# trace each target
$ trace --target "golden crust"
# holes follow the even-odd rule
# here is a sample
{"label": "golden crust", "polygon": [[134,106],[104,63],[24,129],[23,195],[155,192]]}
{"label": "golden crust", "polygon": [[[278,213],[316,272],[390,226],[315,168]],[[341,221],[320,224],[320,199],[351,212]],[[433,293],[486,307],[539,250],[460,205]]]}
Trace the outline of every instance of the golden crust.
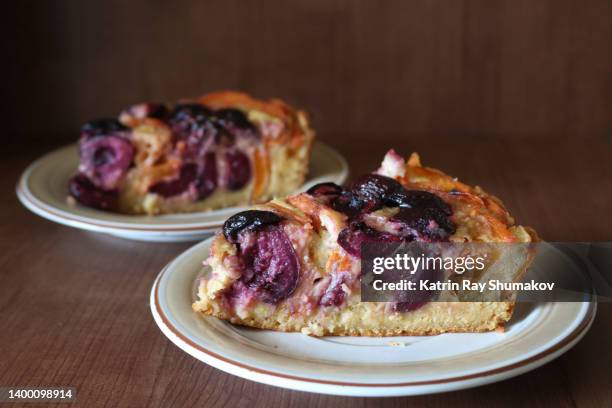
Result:
{"label": "golden crust", "polygon": [[[390,311],[386,304],[360,302],[358,280],[349,282],[344,290],[347,298],[342,307],[311,306],[311,302],[317,287],[306,284],[287,299],[274,306],[253,300],[240,307],[233,307],[222,301],[224,290],[241,276],[227,262],[236,249],[219,234],[214,242],[208,262],[213,268],[213,276],[201,281],[198,301],[193,304],[194,311],[224,319],[239,325],[283,331],[301,331],[309,335],[370,336],[416,335],[438,334],[445,332],[478,332],[502,329],[512,314],[514,302],[431,302],[421,309],[404,313]],[[408,188],[427,190],[443,198],[453,209],[452,220],[458,228],[450,238],[451,242],[477,242],[528,243],[540,240],[533,229],[516,225],[500,200],[478,187],[470,187],[436,169],[422,167],[418,155],[414,154],[405,162],[395,152],[389,152],[378,173],[395,178]],[[291,234],[301,228],[308,233],[298,241],[307,241],[302,257],[302,268],[308,269],[308,278],[327,279],[336,271],[357,271],[352,275],[358,275],[358,262],[337,245],[337,234],[346,227],[347,217],[306,194],[300,194],[281,200],[275,200],[258,208],[280,213],[291,226]],[[512,254],[519,263],[511,272],[515,280],[519,280],[526,271],[534,256],[533,250],[528,245],[521,247],[528,249]]]}
{"label": "golden crust", "polygon": [[[363,309],[372,309],[372,313],[380,313],[377,306],[371,303],[361,303],[359,311],[347,310],[334,310],[327,318],[311,318],[297,319],[283,315],[272,315],[262,318],[251,316],[244,318],[235,315],[216,312],[212,307],[202,307],[197,301],[193,306],[193,310],[204,315],[220,318],[237,325],[256,328],[286,332],[301,332],[305,334],[316,336],[367,336],[371,337],[390,336],[416,336],[435,335],[443,333],[485,332],[494,330],[503,331],[505,323],[510,319],[515,304],[511,302],[454,302],[448,303],[438,302],[430,304],[434,310],[426,310],[421,312],[395,313],[396,321],[388,324],[384,321],[376,321],[371,323],[366,319],[359,319],[358,324],[346,325],[338,324],[338,315],[358,315],[363,314]],[[459,319],[446,316],[440,319],[431,319],[439,310],[443,310],[448,304],[452,305],[454,314],[469,318]],[[389,320],[391,315],[384,316]]]}

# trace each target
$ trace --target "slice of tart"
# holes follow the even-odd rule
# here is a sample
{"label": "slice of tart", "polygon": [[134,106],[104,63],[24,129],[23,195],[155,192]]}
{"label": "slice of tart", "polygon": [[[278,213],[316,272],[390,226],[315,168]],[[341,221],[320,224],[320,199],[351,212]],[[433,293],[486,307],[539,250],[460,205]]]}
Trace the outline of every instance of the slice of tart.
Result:
{"label": "slice of tart", "polygon": [[173,106],[157,103],[143,103],[124,110],[117,119],[104,119],[88,122],[82,128],[79,146],[80,162],[77,175],[71,179],[68,189],[72,198],[84,205],[100,209],[130,214],[156,214],[201,211],[230,206],[265,202],[273,197],[288,195],[303,183],[307,171],[311,144],[314,136],[304,112],[296,110],[280,100],[261,101],[239,92],[219,92],[206,95],[198,99],[182,101]]}
{"label": "slice of tart", "polygon": [[[212,269],[198,284],[198,299],[193,305],[193,311],[223,319],[235,324],[282,331],[294,331],[316,336],[333,335],[367,336],[428,335],[446,332],[479,332],[500,329],[511,317],[514,304],[513,298],[502,301],[461,301],[459,293],[448,301],[388,302],[361,302],[361,269],[360,250],[365,242],[477,243],[530,243],[538,239],[531,228],[516,225],[500,201],[478,187],[472,188],[437,170],[421,166],[418,154],[414,154],[406,161],[390,150],[378,171],[359,179],[347,189],[328,182],[311,188],[308,192],[273,201],[230,217],[212,243],[209,257],[205,262]],[[506,256],[496,256],[487,264],[490,270],[513,280],[520,279],[534,256],[528,245],[517,245],[518,250]],[[470,276],[475,281],[483,276]]]}

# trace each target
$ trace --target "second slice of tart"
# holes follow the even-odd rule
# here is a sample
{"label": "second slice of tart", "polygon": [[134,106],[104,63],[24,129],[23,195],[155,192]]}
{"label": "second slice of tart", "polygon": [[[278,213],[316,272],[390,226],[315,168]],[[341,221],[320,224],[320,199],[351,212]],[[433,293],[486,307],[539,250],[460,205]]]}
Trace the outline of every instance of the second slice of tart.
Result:
{"label": "second slice of tart", "polygon": [[304,112],[295,109],[277,99],[266,101],[257,100],[243,93],[227,91],[208,94],[200,98],[181,101],[171,106],[158,103],[142,103],[124,110],[119,117],[92,121],[83,125],[79,146],[80,162],[77,175],[70,181],[69,190],[72,197],[82,204],[99,209],[129,214],[160,214],[201,211],[231,206],[265,202],[275,196],[284,196],[294,191],[303,183],[308,167],[311,146],[314,136]]}

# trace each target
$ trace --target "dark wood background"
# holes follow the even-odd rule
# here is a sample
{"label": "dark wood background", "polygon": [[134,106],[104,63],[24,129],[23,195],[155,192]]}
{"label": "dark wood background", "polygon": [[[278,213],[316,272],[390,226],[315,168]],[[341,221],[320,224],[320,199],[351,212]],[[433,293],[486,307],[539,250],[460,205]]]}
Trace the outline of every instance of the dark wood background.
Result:
{"label": "dark wood background", "polygon": [[78,387],[78,406],[166,407],[171,406],[291,407],[516,406],[611,407],[612,313],[611,303],[601,303],[592,329],[576,347],[550,364],[514,379],[466,391],[410,398],[370,399],[342,398],[284,390],[236,378],[196,361],[167,340],[154,324],[147,302],[151,285],[162,266],[192,244],[156,244],[132,242],[60,226],[29,213],[11,192],[24,167],[49,149],[75,140],[82,122],[92,117],[115,115],[122,107],[141,100],[169,100],[224,88],[243,89],[261,97],[278,96],[309,111],[320,138],[345,154],[354,176],[374,169],[389,146],[405,154],[412,150],[420,151],[425,162],[499,195],[519,222],[533,226],[548,241],[612,241],[612,2],[607,0],[509,1],[195,1],[15,1],[3,6],[1,17],[3,145],[0,161],[0,191],[8,192],[0,202],[0,386],[61,385]]}
{"label": "dark wood background", "polygon": [[50,141],[59,144],[75,140],[81,123],[90,118],[113,115],[129,104],[145,100],[172,100],[224,88],[242,89],[261,97],[278,96],[310,112],[321,139],[339,143],[376,138],[402,139],[407,150],[412,139],[472,138],[563,138],[600,139],[612,134],[612,2],[608,0],[412,1],[353,1],[349,0],[269,1],[124,1],[13,1],[3,10],[4,80],[7,91],[5,115],[9,121],[8,137],[16,143]]}

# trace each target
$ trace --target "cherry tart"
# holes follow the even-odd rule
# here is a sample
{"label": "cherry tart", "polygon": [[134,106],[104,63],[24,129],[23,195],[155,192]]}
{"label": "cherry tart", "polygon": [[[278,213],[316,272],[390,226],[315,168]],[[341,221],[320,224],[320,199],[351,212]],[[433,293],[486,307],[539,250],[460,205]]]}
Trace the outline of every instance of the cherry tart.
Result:
{"label": "cherry tart", "polygon": [[212,271],[198,282],[198,300],[192,305],[195,312],[220,318],[236,324],[282,331],[296,331],[315,336],[332,335],[368,336],[427,335],[448,332],[480,332],[502,328],[512,315],[515,300],[491,301],[450,298],[446,301],[434,300],[427,293],[419,298],[390,302],[361,302],[361,252],[364,243],[390,243],[413,242],[436,243],[526,243],[507,256],[496,255],[487,267],[518,280],[532,261],[533,253],[529,244],[538,240],[536,233],[528,227],[516,225],[500,201],[480,188],[468,186],[437,170],[422,166],[418,155],[413,153],[407,161],[390,150],[377,171],[359,178],[348,188],[329,183],[317,184],[305,193],[274,200],[230,217],[214,240],[206,263]]}
{"label": "cherry tart", "polygon": [[71,197],[82,204],[99,209],[129,214],[155,214],[202,211],[231,206],[265,202],[273,197],[288,195],[303,183],[307,171],[311,145],[314,137],[305,113],[295,109],[280,100],[259,101],[243,93],[227,91],[209,94],[197,99],[178,102],[172,106],[159,103],[146,103],[135,105],[125,110],[116,118],[90,121],[82,127],[79,145],[80,162],[78,172],[69,182],[69,192]]}

